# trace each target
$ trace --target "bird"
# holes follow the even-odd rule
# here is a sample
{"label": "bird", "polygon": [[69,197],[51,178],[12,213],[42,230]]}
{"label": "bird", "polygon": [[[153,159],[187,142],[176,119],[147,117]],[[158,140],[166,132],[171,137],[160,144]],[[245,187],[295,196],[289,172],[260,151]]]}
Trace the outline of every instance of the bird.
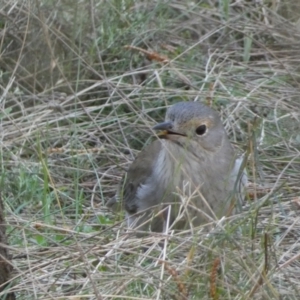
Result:
{"label": "bird", "polygon": [[168,108],[163,122],[153,126],[158,138],[142,150],[130,166],[121,183],[114,199],[108,206],[113,207],[117,202],[121,204],[126,213],[127,227],[140,232],[164,232],[170,228],[183,229],[208,223],[237,212],[242,203],[244,195],[244,188],[247,183],[247,174],[242,168],[243,159],[237,157],[234,149],[230,142],[218,113],[213,109],[198,101],[190,101],[176,103]]}

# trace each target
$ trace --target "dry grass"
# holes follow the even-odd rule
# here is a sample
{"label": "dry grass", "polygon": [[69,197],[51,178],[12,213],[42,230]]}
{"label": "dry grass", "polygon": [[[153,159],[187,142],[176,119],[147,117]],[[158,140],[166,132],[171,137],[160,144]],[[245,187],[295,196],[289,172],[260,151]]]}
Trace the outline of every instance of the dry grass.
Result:
{"label": "dry grass", "polygon": [[[271,299],[300,299],[299,231],[300,129],[299,117],[300,13],[296,1],[235,1],[228,6],[229,1],[112,1],[62,1],[38,0],[34,2],[1,0],[0,86],[1,90],[1,187],[7,210],[8,230],[15,269],[10,290],[16,291],[17,299]],[[202,227],[194,231],[151,236],[138,240],[125,231],[121,215],[114,215],[105,208],[105,202],[113,196],[122,174],[151,135],[150,125],[163,118],[165,107],[175,102],[195,99],[205,102],[219,111],[231,139],[242,152],[248,152],[248,170],[251,182],[261,188],[250,192],[252,196],[242,213],[229,221],[212,224],[210,234]]]}

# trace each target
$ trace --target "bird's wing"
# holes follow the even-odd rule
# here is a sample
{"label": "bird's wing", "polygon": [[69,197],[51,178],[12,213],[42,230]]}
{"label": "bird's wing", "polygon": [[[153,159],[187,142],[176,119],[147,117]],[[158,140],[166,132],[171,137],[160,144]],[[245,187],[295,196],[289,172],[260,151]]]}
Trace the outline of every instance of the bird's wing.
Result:
{"label": "bird's wing", "polygon": [[137,206],[139,199],[137,198],[137,194],[138,188],[145,184],[146,180],[152,175],[154,164],[156,161],[161,148],[161,143],[158,139],[142,150],[134,161],[129,168],[128,172],[125,175],[119,186],[114,202],[121,202],[123,207],[125,207],[126,211],[133,214],[137,212]]}
{"label": "bird's wing", "polygon": [[234,166],[232,170],[232,178],[235,180],[234,185],[236,190],[238,206],[240,206],[243,204],[245,197],[245,193],[246,193],[245,189],[248,183],[248,178],[246,170],[243,165],[244,165],[244,155],[240,157],[236,158]]}

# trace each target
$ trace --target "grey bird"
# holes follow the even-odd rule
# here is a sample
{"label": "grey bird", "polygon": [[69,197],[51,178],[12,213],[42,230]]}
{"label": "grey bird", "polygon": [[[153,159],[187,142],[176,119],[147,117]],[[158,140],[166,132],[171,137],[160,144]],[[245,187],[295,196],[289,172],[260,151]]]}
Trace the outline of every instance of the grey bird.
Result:
{"label": "grey bird", "polygon": [[220,119],[216,111],[199,102],[180,102],[170,107],[167,111],[165,121],[153,127],[158,133],[159,138],[142,150],[130,167],[124,179],[117,197],[108,206],[120,201],[125,210],[128,227],[141,231],[149,231],[162,232],[169,228],[182,229],[207,223],[235,212],[237,204],[241,204],[243,193],[243,187],[247,181],[246,172],[239,172],[243,159],[237,159],[235,153]]}

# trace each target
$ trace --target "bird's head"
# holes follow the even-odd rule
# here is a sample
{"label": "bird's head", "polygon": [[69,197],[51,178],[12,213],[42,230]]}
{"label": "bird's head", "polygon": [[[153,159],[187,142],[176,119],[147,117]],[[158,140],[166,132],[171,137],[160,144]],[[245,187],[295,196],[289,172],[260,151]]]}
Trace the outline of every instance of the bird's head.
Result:
{"label": "bird's head", "polygon": [[222,144],[227,137],[221,121],[216,111],[205,105],[199,102],[179,102],[168,109],[166,114],[165,121],[154,126],[153,129],[158,131],[158,135],[159,137],[181,145],[187,148],[191,147],[195,149],[201,148],[208,151],[217,151],[222,145]]}

